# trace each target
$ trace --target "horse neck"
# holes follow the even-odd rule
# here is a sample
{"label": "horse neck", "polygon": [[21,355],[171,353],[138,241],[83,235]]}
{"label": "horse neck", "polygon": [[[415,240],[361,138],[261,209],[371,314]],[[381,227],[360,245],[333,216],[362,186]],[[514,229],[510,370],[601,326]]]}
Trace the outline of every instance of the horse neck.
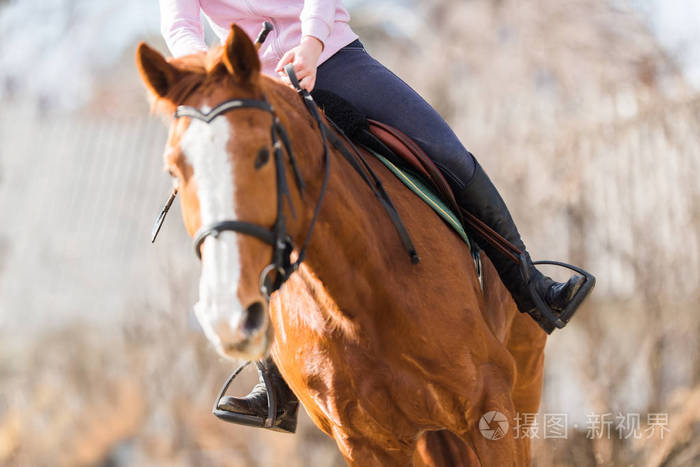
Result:
{"label": "horse neck", "polygon": [[[330,159],[330,175],[319,218],[315,226],[305,259],[305,263],[321,281],[341,309],[361,305],[353,302],[358,300],[371,301],[383,289],[378,281],[387,276],[393,262],[404,260],[408,264],[408,257],[403,251],[391,224],[376,197],[355,171],[329,143]],[[297,190],[293,189],[292,197],[297,213],[297,220],[290,222],[296,246],[303,243],[321,190],[324,174],[323,145],[318,127],[299,96],[280,96],[281,89],[275,97],[282,97],[278,103],[273,103],[277,109],[285,109],[279,116],[289,133],[300,170],[306,186],[302,200]],[[353,282],[352,297],[346,296],[348,279]],[[402,255],[398,259],[389,255]],[[288,178],[291,173],[288,166]]]}

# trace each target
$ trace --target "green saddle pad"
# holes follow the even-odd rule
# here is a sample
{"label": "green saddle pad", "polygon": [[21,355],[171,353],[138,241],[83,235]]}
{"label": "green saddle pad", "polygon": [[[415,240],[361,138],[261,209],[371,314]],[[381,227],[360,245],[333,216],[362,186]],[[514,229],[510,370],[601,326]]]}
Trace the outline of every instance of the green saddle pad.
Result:
{"label": "green saddle pad", "polygon": [[458,218],[454,213],[441,199],[432,189],[427,186],[422,177],[409,170],[397,166],[381,155],[371,149],[367,148],[369,152],[379,160],[403,183],[435,211],[460,237],[468,246],[471,251],[472,244]]}

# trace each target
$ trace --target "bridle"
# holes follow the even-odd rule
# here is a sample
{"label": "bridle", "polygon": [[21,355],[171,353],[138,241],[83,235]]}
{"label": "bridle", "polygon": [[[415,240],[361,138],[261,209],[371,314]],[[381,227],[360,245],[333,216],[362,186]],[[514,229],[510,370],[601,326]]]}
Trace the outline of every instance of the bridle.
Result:
{"label": "bridle", "polygon": [[[282,151],[283,144],[295,174],[296,184],[301,194],[305,186],[300,176],[287,132],[264,95],[262,99],[231,99],[223,102],[206,113],[194,107],[182,105],[177,108],[174,115],[175,119],[186,117],[197,119],[208,124],[221,115],[239,109],[260,109],[272,115],[272,123],[270,131],[273,150],[277,182],[277,218],[271,229],[248,222],[236,220],[217,221],[201,226],[194,236],[194,245],[195,253],[201,260],[201,246],[209,236],[216,238],[224,231],[231,231],[252,236],[273,247],[272,262],[261,271],[259,282],[260,291],[266,299],[283,284],[292,273],[299,267],[315,224],[316,216],[314,216],[302,248],[296,261],[291,262],[291,254],[294,249],[292,241],[286,230],[287,225],[283,205],[285,196],[288,200],[293,213],[293,207],[289,191]],[[316,212],[320,205],[325,191],[323,188],[317,204]],[[275,280],[269,279],[272,272],[277,272]]]}
{"label": "bridle", "polygon": [[[259,284],[260,291],[266,299],[283,284],[302,262],[311,237],[326,190],[329,174],[328,152],[325,135],[322,126],[321,131],[324,144],[324,160],[325,172],[321,190],[306,236],[295,261],[291,260],[291,252],[295,249],[291,238],[287,232],[287,221],[284,210],[284,198],[288,200],[291,212],[295,216],[287,179],[283,148],[287,155],[294,173],[295,182],[300,193],[303,197],[304,184],[299,171],[288,134],[277,116],[273,107],[264,96],[260,99],[231,99],[223,102],[207,112],[191,106],[182,105],[177,107],[174,115],[175,119],[187,117],[199,120],[208,124],[218,117],[232,111],[242,109],[258,109],[268,113],[273,117],[270,131],[276,175],[277,205],[276,219],[272,227],[268,228],[245,221],[235,220],[216,221],[202,226],[194,235],[194,252],[201,260],[201,246],[208,237],[217,238],[222,232],[231,231],[254,237],[273,247],[272,261],[260,272]],[[276,272],[275,279],[270,277]]]}
{"label": "bridle", "polygon": [[[174,114],[175,119],[187,117],[210,123],[219,116],[238,109],[257,109],[269,113],[272,117],[270,132],[275,165],[277,198],[276,219],[272,227],[268,228],[245,221],[235,220],[216,221],[202,226],[194,235],[195,254],[201,259],[201,246],[208,237],[217,238],[222,232],[229,231],[252,236],[273,247],[272,261],[260,272],[259,282],[260,292],[266,300],[297,270],[306,257],[306,253],[327,189],[330,173],[330,153],[328,145],[329,140],[359,174],[378,197],[396,228],[404,247],[409,254],[413,263],[417,263],[419,259],[410,237],[397,212],[377,177],[351,142],[338,128],[333,126],[344,137],[344,141],[334,134],[324,122],[311,95],[301,87],[291,64],[284,68],[293,86],[302,97],[307,109],[315,120],[321,134],[323,152],[324,176],[316,205],[304,240],[300,248],[296,249],[287,231],[287,219],[284,212],[284,198],[288,200],[291,213],[295,215],[287,178],[283,151],[287,155],[294,174],[295,183],[302,197],[305,186],[301,177],[288,133],[277,116],[274,109],[264,96],[260,99],[228,99],[207,112],[186,104],[178,106]],[[177,192],[175,189],[157,219],[151,235],[154,242]],[[295,262],[290,258],[295,248],[298,252]],[[353,148],[353,153],[343,143],[349,144]]]}

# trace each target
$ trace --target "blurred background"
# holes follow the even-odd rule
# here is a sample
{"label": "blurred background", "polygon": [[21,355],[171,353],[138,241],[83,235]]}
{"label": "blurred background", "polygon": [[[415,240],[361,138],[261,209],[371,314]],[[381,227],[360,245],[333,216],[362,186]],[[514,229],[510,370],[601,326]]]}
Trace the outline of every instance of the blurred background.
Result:
{"label": "blurred background", "polygon": [[[542,413],[567,414],[566,438],[554,439],[533,432],[535,466],[645,465],[700,466],[700,33],[700,3],[696,0],[347,0],[354,27],[370,52],[423,94],[444,116],[502,190],[535,259],[559,259],[582,265],[598,276],[598,287],[569,328],[552,336],[548,345]],[[303,416],[298,434],[292,436],[224,424],[209,414],[213,398],[233,364],[219,359],[202,335],[190,311],[196,299],[199,268],[177,210],[173,209],[155,247],[148,242],[152,223],[171,184],[161,167],[166,127],[150,113],[134,62],[135,47],[142,39],[164,52],[156,0],[0,0],[0,466],[154,465],[269,466],[344,465],[333,443]],[[608,414],[613,421],[608,436],[591,433],[591,417]],[[639,433],[626,430],[619,416],[640,419]],[[644,435],[665,414],[663,435]],[[238,390],[248,390],[255,376],[248,373]]]}

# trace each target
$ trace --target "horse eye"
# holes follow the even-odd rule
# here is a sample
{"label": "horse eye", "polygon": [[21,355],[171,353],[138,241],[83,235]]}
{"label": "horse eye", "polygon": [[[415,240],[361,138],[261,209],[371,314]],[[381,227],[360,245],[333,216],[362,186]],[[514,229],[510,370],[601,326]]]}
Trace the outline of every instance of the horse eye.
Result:
{"label": "horse eye", "polygon": [[269,160],[269,156],[270,154],[268,148],[261,148],[259,151],[254,164],[255,169],[257,170],[264,166]]}

